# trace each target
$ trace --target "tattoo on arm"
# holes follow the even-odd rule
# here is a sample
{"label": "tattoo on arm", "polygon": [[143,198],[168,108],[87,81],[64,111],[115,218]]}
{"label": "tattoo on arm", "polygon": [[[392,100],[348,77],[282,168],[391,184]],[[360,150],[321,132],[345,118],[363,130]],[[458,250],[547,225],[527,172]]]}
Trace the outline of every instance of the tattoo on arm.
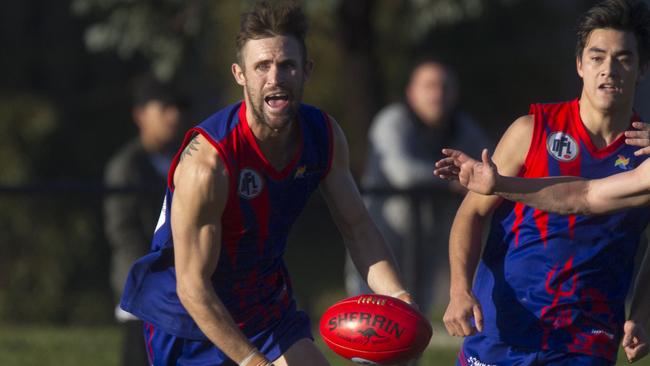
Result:
{"label": "tattoo on arm", "polygon": [[193,150],[194,151],[198,151],[197,145],[198,147],[199,142],[196,136],[188,143],[181,156],[181,160],[182,160],[187,156],[191,156]]}

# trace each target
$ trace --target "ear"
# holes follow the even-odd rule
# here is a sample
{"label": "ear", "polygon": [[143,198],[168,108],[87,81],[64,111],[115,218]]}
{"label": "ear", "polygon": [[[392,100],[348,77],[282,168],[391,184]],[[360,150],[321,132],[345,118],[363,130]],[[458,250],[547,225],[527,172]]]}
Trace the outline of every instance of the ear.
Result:
{"label": "ear", "polygon": [[311,76],[313,72],[314,66],[314,62],[312,59],[305,61],[304,70],[304,81],[308,81]]}
{"label": "ear", "polygon": [[583,66],[582,62],[581,57],[576,57],[576,67],[578,75],[579,75],[582,79],[584,75],[583,73],[582,66]]}
{"label": "ear", "polygon": [[238,64],[237,63],[233,63],[231,67],[231,70],[234,77],[238,85],[245,86],[246,82],[246,78],[245,77],[243,68]]}

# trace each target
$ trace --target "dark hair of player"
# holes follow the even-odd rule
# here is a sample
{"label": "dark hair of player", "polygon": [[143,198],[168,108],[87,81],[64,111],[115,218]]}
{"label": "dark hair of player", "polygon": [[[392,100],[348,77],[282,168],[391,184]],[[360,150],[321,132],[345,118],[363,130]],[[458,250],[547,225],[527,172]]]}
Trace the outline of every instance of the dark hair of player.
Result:
{"label": "dark hair of player", "polygon": [[594,29],[612,29],[631,32],[635,35],[637,41],[640,67],[646,66],[650,58],[650,11],[647,6],[643,1],[633,0],[604,0],[588,10],[582,17],[577,26],[577,34],[576,57],[581,57],[589,36]]}

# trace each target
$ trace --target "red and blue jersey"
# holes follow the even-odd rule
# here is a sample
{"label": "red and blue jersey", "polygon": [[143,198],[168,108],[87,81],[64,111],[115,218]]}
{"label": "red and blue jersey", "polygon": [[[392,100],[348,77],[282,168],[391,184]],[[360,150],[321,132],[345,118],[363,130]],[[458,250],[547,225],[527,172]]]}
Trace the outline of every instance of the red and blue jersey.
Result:
{"label": "red and blue jersey", "polygon": [[[474,291],[482,306],[485,324],[485,335],[495,337],[508,344],[533,349],[540,349],[585,354],[614,360],[623,328],[625,298],[632,280],[635,253],[642,233],[650,217],[648,208],[631,209],[604,216],[559,215],[543,212],[519,203],[504,201],[495,209],[489,234],[474,285]],[[531,145],[519,177],[578,176],[591,179],[604,177],[632,169],[641,163],[645,157],[637,157],[633,154],[636,148],[625,144],[623,135],[606,147],[599,149],[593,144],[580,116],[578,100],[563,103],[531,105],[530,115],[534,115],[534,130]]]}
{"label": "red and blue jersey", "polygon": [[301,133],[301,144],[292,161],[281,171],[276,170],[264,157],[246,120],[246,105],[242,101],[218,112],[188,132],[184,142],[170,170],[166,195],[160,219],[155,232],[150,253],[136,262],[130,271],[121,305],[123,309],[173,335],[191,339],[205,339],[204,335],[182,305],[177,295],[170,216],[173,193],[173,176],[181,152],[196,134],[200,134],[208,140],[217,151],[229,175],[229,192],[225,210],[220,220],[222,232],[219,261],[212,278],[214,290],[244,333],[249,337],[277,323],[289,311],[295,308],[291,285],[283,257],[290,228],[303,209],[312,193],[327,174],[331,165],[333,142],[330,122],[326,114],[313,107],[301,104],[297,118]]}

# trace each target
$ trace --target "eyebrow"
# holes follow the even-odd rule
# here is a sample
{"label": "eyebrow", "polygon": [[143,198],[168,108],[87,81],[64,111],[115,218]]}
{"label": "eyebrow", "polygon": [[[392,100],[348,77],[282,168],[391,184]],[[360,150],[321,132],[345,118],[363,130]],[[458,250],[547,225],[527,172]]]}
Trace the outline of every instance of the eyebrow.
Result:
{"label": "eyebrow", "polygon": [[[618,51],[614,53],[614,56],[629,56],[634,54],[634,52],[630,50],[624,49],[625,50]],[[587,50],[588,52],[601,53],[607,53],[607,51],[599,48],[597,47],[592,47]]]}

